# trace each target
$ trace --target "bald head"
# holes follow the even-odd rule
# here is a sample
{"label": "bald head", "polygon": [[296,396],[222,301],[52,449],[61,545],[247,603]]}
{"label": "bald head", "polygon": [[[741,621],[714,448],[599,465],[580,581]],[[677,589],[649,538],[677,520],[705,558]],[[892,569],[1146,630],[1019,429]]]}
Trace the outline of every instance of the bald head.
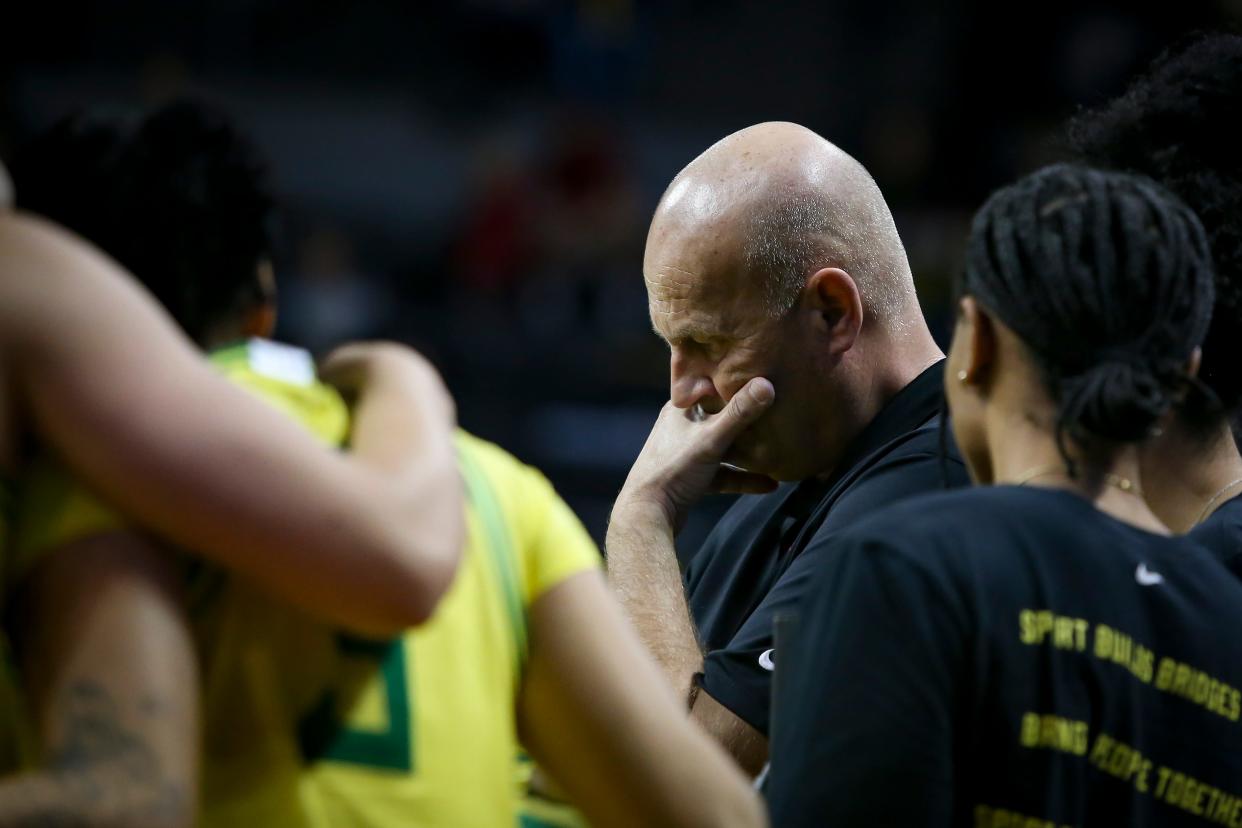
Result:
{"label": "bald head", "polygon": [[867,315],[872,321],[899,326],[913,313],[919,313],[908,261],[890,212],[874,180],[854,158],[810,130],[792,123],[774,122],[748,127],[717,142],[680,172],[660,199],[648,239],[665,241],[704,236],[721,240],[736,260],[734,268],[759,287],[770,312],[779,316],[793,307],[809,275],[827,266],[845,270],[857,283]]}

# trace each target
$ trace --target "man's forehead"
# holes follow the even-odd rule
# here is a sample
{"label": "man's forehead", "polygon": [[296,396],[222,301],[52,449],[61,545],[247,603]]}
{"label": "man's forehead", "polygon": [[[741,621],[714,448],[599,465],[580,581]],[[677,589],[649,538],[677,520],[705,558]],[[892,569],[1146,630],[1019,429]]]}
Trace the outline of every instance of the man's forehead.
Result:
{"label": "man's forehead", "polygon": [[657,302],[662,304],[679,303],[693,300],[702,291],[707,279],[706,275],[670,262],[647,262],[644,268],[644,277],[649,297],[653,303]]}
{"label": "man's forehead", "polygon": [[661,231],[654,227],[648,239],[643,262],[644,275],[649,293],[673,298],[692,298],[698,293],[715,291],[720,283],[734,281],[742,258],[742,250],[730,228],[718,225],[685,225]]}
{"label": "man's forehead", "polygon": [[748,316],[753,304],[747,287],[733,272],[704,276],[674,265],[663,267],[652,265],[646,275],[650,319],[655,332],[670,340],[716,338],[727,335],[743,317]]}
{"label": "man's forehead", "polygon": [[652,328],[656,334],[670,341],[715,339],[721,336],[723,321],[719,316],[691,306],[681,306],[674,309],[659,308],[652,304],[649,309]]}
{"label": "man's forehead", "polygon": [[653,327],[659,334],[668,334],[675,323],[696,311],[701,302],[701,276],[673,265],[654,265],[644,274],[647,288],[649,313]]}
{"label": "man's forehead", "polygon": [[676,183],[653,219],[644,254],[643,270],[653,328],[670,338],[709,332],[725,324],[723,317],[749,287],[742,271],[744,259],[738,218],[729,211],[706,209],[703,204],[687,211],[684,202],[694,202],[698,197],[695,191],[680,192]]}

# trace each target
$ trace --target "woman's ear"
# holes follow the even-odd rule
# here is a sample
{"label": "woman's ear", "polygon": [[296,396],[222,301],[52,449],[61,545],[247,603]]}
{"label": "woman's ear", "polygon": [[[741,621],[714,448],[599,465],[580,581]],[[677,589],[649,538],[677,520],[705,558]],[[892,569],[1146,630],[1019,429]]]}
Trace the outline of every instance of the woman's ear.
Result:
{"label": "woman's ear", "polygon": [[1198,377],[1201,366],[1202,351],[1200,347],[1195,347],[1192,352],[1187,362],[1186,371],[1187,375],[1191,377]]}
{"label": "woman's ear", "polygon": [[980,385],[987,381],[991,367],[996,357],[997,338],[993,321],[987,311],[982,308],[973,297],[967,296],[960,299],[957,335],[962,336],[963,357],[959,362],[959,380],[965,384]]}

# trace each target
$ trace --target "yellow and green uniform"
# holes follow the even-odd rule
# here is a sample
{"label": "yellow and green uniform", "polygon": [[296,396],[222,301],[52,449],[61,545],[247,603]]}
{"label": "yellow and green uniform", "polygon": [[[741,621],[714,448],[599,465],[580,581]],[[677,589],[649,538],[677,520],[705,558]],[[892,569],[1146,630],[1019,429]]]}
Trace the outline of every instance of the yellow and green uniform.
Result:
{"label": "yellow and green uniform", "polygon": [[[215,826],[503,826],[517,821],[515,700],[527,654],[527,611],[542,594],[573,575],[600,566],[599,554],[583,528],[543,476],[493,445],[459,431],[456,442],[467,493],[468,544],[452,585],[429,623],[392,641],[364,640],[332,629],[211,566],[189,563],[191,616],[202,655],[204,757],[201,825]],[[228,376],[299,419],[323,442],[339,446],[347,437],[348,417],[339,396],[315,380],[308,355],[273,343],[251,342],[212,357]],[[42,551],[119,523],[59,472],[32,477],[31,500],[23,515],[22,558],[32,560]]]}

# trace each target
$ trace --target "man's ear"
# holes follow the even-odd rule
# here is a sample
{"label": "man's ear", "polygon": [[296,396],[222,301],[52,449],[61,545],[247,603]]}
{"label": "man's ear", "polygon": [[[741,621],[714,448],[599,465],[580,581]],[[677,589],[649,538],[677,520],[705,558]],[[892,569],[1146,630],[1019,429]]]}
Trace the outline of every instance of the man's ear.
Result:
{"label": "man's ear", "polygon": [[817,314],[817,320],[829,342],[829,353],[835,356],[846,352],[852,348],[860,333],[865,318],[860,293],[854,279],[845,271],[839,268],[829,267],[817,271],[808,278],[803,292],[808,309]]}
{"label": "man's ear", "polygon": [[996,356],[997,341],[994,323],[987,311],[981,307],[973,297],[967,296],[960,299],[957,335],[962,336],[962,343],[965,349],[964,359],[959,362],[964,375],[959,378],[966,384],[979,385],[986,383]]}

